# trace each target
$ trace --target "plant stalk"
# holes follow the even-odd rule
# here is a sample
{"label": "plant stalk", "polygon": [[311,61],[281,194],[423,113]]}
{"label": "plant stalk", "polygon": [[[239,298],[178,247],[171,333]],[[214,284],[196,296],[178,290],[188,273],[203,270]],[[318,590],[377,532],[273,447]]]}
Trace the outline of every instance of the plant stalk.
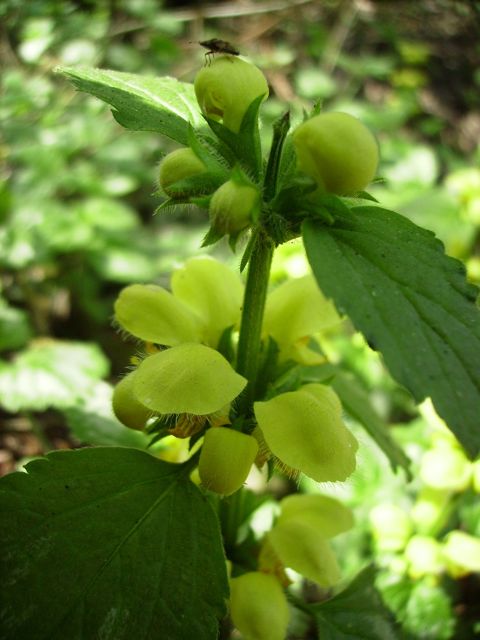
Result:
{"label": "plant stalk", "polygon": [[274,242],[261,230],[258,235],[250,258],[242,312],[241,325],[237,356],[237,371],[248,380],[248,385],[239,400],[241,412],[247,413],[254,400],[256,380],[258,369],[261,344],[261,336],[264,310],[268,286],[271,265],[274,249]]}

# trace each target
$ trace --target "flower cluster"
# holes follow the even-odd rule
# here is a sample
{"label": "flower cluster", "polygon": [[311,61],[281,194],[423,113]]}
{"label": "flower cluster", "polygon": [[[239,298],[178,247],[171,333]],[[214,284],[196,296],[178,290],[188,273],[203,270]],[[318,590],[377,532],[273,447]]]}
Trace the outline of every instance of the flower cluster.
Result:
{"label": "flower cluster", "polygon": [[[126,426],[142,429],[151,416],[168,416],[171,433],[179,437],[189,437],[207,428],[199,466],[200,477],[205,487],[227,496],[242,486],[255,459],[273,457],[290,475],[302,472],[319,482],[345,480],[355,469],[356,440],[342,422],[342,409],[339,399],[330,387],[314,383],[255,402],[253,409],[256,426],[247,433],[231,428],[231,406],[247,384],[247,380],[234,370],[234,354],[230,363],[217,349],[225,330],[239,328],[243,289],[240,277],[223,264],[211,258],[204,257],[191,259],[172,275],[171,292],[154,285],[130,285],[122,291],[115,305],[116,322],[123,330],[150,345],[150,354],[116,386],[113,403],[116,415]],[[271,337],[278,343],[280,361],[318,362],[319,353],[308,348],[306,341],[317,332],[335,325],[340,320],[331,304],[326,300],[309,275],[279,285],[267,299],[263,328],[264,339]]]}
{"label": "flower cluster", "polygon": [[231,600],[230,604],[232,620],[245,637],[260,640],[281,640],[285,638],[290,615],[287,600],[282,587],[289,583],[284,570],[286,566],[323,587],[329,587],[337,583],[340,577],[337,561],[329,543],[329,539],[350,529],[353,525],[353,516],[349,509],[333,498],[321,495],[303,495],[295,494],[282,500],[280,514],[272,529],[264,538],[260,554],[258,571],[250,572],[231,579]]}

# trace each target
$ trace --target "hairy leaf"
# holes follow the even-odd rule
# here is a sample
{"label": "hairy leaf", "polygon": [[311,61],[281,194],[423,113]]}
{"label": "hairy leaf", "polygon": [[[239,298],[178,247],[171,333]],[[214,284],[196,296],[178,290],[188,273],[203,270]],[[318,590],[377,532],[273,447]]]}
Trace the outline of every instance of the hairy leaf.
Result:
{"label": "hairy leaf", "polygon": [[204,124],[196,99],[192,83],[183,83],[171,77],[157,78],[101,69],[60,67],[56,70],[70,79],[77,89],[94,95],[112,106],[115,119],[123,126],[129,129],[153,131],[160,133],[184,145],[188,144],[188,123],[195,125]]}
{"label": "hairy leaf", "polygon": [[339,311],[348,314],[357,328],[362,331],[371,347],[382,352],[385,362],[394,378],[408,389],[418,402],[430,396],[437,411],[473,458],[480,450],[479,410],[480,406],[480,315],[476,305],[477,289],[466,281],[464,267],[460,262],[445,255],[442,244],[430,232],[418,227],[398,214],[371,205],[335,211],[335,225],[327,227],[312,219],[303,224],[303,236],[307,255],[318,283],[324,294],[333,299]]}
{"label": "hairy leaf", "polygon": [[13,473],[0,481],[2,599],[0,618],[4,639],[54,640],[100,638],[107,640],[166,638],[170,640],[216,640],[217,621],[224,613],[224,600],[228,591],[225,573],[225,563],[218,524],[210,505],[189,479],[186,467],[160,461],[140,450],[116,448],[95,448],[51,453],[46,458],[28,463],[25,473]]}
{"label": "hairy leaf", "polygon": [[319,640],[395,640],[398,636],[390,613],[383,603],[374,586],[375,570],[371,567],[366,567],[352,582],[346,589],[330,600],[310,607],[315,617]]}

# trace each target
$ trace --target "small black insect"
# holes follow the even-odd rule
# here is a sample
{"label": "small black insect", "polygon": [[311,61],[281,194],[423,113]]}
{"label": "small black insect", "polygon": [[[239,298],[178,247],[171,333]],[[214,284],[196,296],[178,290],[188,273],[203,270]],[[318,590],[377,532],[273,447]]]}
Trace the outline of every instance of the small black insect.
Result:
{"label": "small black insect", "polygon": [[230,43],[220,39],[215,38],[199,42],[200,45],[208,50],[205,56],[207,63],[211,63],[211,57],[218,53],[222,53],[232,55],[239,55],[239,50],[237,49]]}

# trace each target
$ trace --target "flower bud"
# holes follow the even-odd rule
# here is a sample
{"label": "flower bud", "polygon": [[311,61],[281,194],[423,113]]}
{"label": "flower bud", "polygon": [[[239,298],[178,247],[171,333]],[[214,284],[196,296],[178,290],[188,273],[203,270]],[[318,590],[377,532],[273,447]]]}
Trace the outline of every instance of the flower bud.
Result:
{"label": "flower bud", "polygon": [[290,615],[287,600],[282,588],[278,581],[274,576],[258,572],[250,572],[231,580],[230,589],[231,593],[230,602],[230,613],[234,624],[246,640],[285,640]]}
{"label": "flower bud", "polygon": [[213,195],[211,200],[209,209],[211,225],[216,232],[222,235],[227,234],[231,234],[235,235],[250,225],[254,216],[259,203],[259,194],[256,188],[248,185],[240,184],[233,180],[229,180],[222,185]]}
{"label": "flower bud", "polygon": [[[158,179],[160,187],[167,195],[171,195],[169,187],[174,184],[182,180],[205,171],[206,167],[189,147],[178,149],[166,155],[160,163]],[[175,191],[175,198],[182,195]]]}
{"label": "flower bud", "polygon": [[133,429],[143,429],[148,419],[152,414],[151,410],[138,401],[133,392],[133,387],[136,371],[133,371],[120,380],[120,382],[115,387],[112,399],[112,407],[115,415],[122,424]]}
{"label": "flower bud", "polygon": [[201,69],[196,76],[194,84],[196,96],[202,112],[207,116],[216,120],[223,119],[223,125],[235,133],[239,132],[243,117],[251,103],[259,96],[268,97],[268,85],[263,73],[254,65],[241,59],[228,56],[219,56],[213,60],[211,64]]}
{"label": "flower bud", "polygon": [[258,451],[257,441],[251,436],[226,427],[217,427],[209,429],[205,436],[199,462],[199,473],[202,483],[206,488],[219,494],[228,496],[241,488],[247,477]]}
{"label": "flower bud", "polygon": [[314,179],[321,190],[341,195],[353,194],[366,188],[375,175],[378,163],[378,145],[372,133],[356,118],[345,113],[334,112],[317,115],[302,124],[292,133],[299,169]]}

